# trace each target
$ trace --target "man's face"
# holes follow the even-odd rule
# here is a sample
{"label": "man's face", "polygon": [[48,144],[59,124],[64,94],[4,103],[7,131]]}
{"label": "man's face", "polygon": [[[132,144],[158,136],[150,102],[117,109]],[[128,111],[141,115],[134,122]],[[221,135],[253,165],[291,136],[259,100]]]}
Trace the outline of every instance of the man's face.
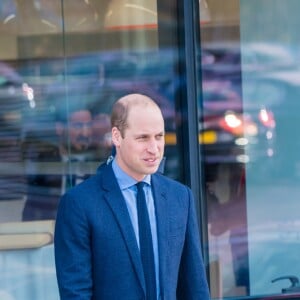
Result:
{"label": "man's face", "polygon": [[155,105],[148,105],[147,107],[141,106],[137,106],[130,109],[127,122],[128,126],[124,133],[123,139],[120,132],[115,126],[112,130],[112,138],[117,150],[117,161],[120,167],[130,176],[139,181],[143,179],[146,175],[156,173],[164,153],[164,146],[165,142],[164,137],[164,121],[160,111]]}
{"label": "man's face", "polygon": [[72,149],[79,152],[86,150],[91,146],[92,140],[92,117],[90,112],[86,110],[83,110],[72,113],[69,119],[68,133]]}

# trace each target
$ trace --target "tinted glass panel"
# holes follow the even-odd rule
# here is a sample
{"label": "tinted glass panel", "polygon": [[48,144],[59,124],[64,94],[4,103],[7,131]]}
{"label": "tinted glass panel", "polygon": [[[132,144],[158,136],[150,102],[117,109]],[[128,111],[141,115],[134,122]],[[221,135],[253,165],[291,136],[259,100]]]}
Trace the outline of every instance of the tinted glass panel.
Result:
{"label": "tinted glass panel", "polygon": [[177,61],[176,51],[168,47],[162,47],[159,42],[158,14],[156,1],[124,1],[120,0],[82,1],[77,0],[51,1],[46,0],[24,1],[2,0],[0,6],[0,182],[0,264],[1,272],[0,299],[58,299],[54,264],[53,233],[57,206],[61,194],[71,187],[81,182],[95,172],[99,164],[105,162],[111,153],[110,126],[109,115],[113,101],[130,92],[140,92],[154,98],[162,109],[166,123],[166,160],[164,172],[174,178],[181,179],[179,153],[179,147],[176,137],[176,127],[175,108],[176,75],[174,66]]}
{"label": "tinted glass panel", "polygon": [[213,0],[200,1],[200,9],[207,14],[200,15],[201,31],[201,66],[200,71],[203,79],[199,86],[199,106],[201,143],[205,168],[206,198],[208,217],[209,255],[212,298],[230,298],[235,299],[241,296],[250,296],[256,299],[274,299],[276,294],[289,299],[285,294],[291,292],[299,293],[298,289],[289,288],[293,280],[300,275],[300,268],[298,263],[299,243],[299,191],[297,182],[299,178],[299,149],[297,135],[298,127],[299,67],[299,37],[297,33],[299,21],[296,11],[299,10],[299,2],[270,0],[260,1],[247,1],[229,0],[224,7],[223,1]]}

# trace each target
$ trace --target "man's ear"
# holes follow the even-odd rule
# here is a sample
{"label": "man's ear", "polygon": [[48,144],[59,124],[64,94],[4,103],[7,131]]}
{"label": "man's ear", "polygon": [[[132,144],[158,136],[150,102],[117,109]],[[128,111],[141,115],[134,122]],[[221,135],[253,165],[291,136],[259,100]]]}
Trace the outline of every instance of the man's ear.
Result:
{"label": "man's ear", "polygon": [[120,145],[121,134],[118,128],[117,127],[113,127],[111,131],[111,135],[112,141],[116,148],[117,147]]}
{"label": "man's ear", "polygon": [[59,136],[62,136],[64,131],[64,124],[61,122],[56,122],[55,126],[56,130],[56,134]]}

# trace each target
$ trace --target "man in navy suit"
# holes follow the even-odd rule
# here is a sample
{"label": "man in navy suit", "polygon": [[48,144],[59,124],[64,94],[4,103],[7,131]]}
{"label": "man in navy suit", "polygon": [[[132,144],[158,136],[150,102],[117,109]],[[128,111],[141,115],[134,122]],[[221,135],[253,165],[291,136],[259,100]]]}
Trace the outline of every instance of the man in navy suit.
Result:
{"label": "man in navy suit", "polygon": [[[25,221],[48,219],[54,219],[56,215],[58,202],[60,197],[68,188],[84,180],[88,176],[80,168],[85,162],[95,160],[95,156],[96,150],[92,143],[92,115],[90,111],[80,103],[70,108],[68,119],[63,109],[58,109],[56,124],[56,135],[59,141],[58,144],[39,140],[41,136],[32,134],[27,137],[28,142],[24,143],[24,154],[29,168],[33,169],[33,172],[27,176],[27,196],[22,215],[22,219]],[[56,168],[55,173],[50,174],[45,173],[45,168],[48,172],[48,167],[34,169],[35,165],[39,166],[39,163],[51,163],[50,164],[60,163],[60,167]],[[62,174],[70,168],[66,167],[69,161],[77,161],[77,168],[73,170],[74,174]]]}
{"label": "man in navy suit", "polygon": [[[120,99],[114,104],[111,117],[112,139],[116,152],[114,159],[100,168],[97,174],[71,189],[61,198],[58,211],[55,232],[55,254],[57,277],[61,299],[128,300],[150,299],[163,300],[209,300],[209,292],[201,254],[199,234],[192,192],[189,188],[157,172],[164,153],[164,122],[160,108],[152,99],[140,94],[130,94]],[[144,243],[139,234],[141,229],[137,206],[137,183],[143,181],[151,230],[151,249],[154,273],[153,280],[153,298],[149,298],[148,276],[141,253]]]}

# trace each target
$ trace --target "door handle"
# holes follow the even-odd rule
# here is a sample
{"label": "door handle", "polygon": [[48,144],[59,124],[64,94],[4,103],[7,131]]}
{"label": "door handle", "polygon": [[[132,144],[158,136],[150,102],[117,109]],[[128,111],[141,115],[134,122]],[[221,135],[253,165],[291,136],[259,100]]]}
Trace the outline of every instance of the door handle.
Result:
{"label": "door handle", "polygon": [[288,279],[289,281],[290,279],[291,285],[292,286],[285,288],[282,289],[282,293],[293,293],[300,292],[300,287],[299,280],[297,276],[290,275],[288,276],[284,276],[273,279],[272,282],[273,283],[277,281]]}

